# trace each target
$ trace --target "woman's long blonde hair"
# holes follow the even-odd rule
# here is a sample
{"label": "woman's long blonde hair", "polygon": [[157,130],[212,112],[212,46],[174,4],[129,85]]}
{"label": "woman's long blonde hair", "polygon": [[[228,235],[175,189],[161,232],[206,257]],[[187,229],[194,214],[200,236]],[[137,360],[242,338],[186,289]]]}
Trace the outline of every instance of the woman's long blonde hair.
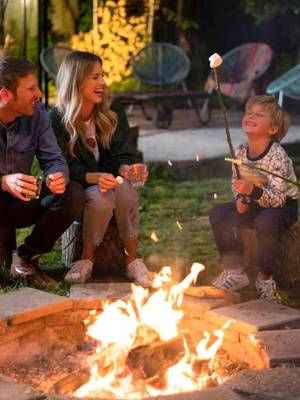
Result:
{"label": "woman's long blonde hair", "polygon": [[[63,61],[59,69],[56,80],[58,89],[56,106],[63,116],[63,121],[66,129],[70,136],[67,148],[68,153],[75,157],[74,146],[79,136],[83,142],[89,149],[85,136],[85,129],[84,121],[81,119],[80,114],[82,103],[82,99],[80,89],[87,76],[92,73],[93,67],[98,63],[102,64],[102,59],[93,53],[78,51],[74,51],[67,56]],[[109,149],[112,136],[115,130],[117,123],[117,115],[109,109],[110,103],[108,93],[105,89],[101,104],[95,104],[92,114],[92,116],[98,129],[96,134],[103,148]]]}

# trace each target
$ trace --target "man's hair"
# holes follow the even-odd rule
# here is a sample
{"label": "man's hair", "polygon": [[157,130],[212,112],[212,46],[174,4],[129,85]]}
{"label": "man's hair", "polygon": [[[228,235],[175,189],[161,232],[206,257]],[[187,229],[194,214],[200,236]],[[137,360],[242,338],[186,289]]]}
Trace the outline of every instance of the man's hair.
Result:
{"label": "man's hair", "polygon": [[28,61],[24,59],[19,59],[10,57],[6,57],[0,60],[0,88],[5,88],[12,92],[12,93],[16,94],[16,90],[20,79],[25,77],[33,73],[35,69],[35,65]]}
{"label": "man's hair", "polygon": [[283,139],[287,132],[290,124],[290,118],[287,112],[284,111],[281,106],[280,107],[275,98],[275,97],[268,95],[257,95],[249,98],[246,104],[246,109],[256,104],[264,107],[267,112],[269,112],[272,123],[278,128],[277,132],[273,137],[275,141],[279,142]]}

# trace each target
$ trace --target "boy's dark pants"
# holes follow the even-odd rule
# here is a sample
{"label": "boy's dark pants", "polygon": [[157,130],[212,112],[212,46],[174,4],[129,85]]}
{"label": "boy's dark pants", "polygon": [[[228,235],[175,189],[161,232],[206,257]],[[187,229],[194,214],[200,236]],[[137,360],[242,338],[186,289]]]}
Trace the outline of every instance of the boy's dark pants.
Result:
{"label": "boy's dark pants", "polygon": [[74,220],[80,217],[85,201],[85,196],[83,188],[78,184],[74,182],[70,182],[67,186],[65,192],[60,195],[55,195],[51,193],[47,187],[43,185],[40,198],[29,202],[24,202],[1,190],[0,191],[0,227],[16,228],[27,227],[34,224],[32,232],[25,240],[24,246],[20,246],[31,256],[48,252],[53,248],[55,242]]}
{"label": "boy's dark pants", "polygon": [[273,275],[273,266],[278,254],[278,247],[280,239],[280,235],[296,222],[298,212],[296,200],[288,200],[283,208],[265,208],[261,207],[255,203],[251,203],[248,212],[244,214],[239,214],[236,209],[235,202],[226,203],[216,206],[212,211],[210,215],[210,220],[217,247],[219,251],[221,264],[225,267],[230,268],[239,267],[243,266],[243,247],[241,239],[236,230],[239,229],[254,229],[256,233],[256,250],[257,262],[259,271],[270,276]]}

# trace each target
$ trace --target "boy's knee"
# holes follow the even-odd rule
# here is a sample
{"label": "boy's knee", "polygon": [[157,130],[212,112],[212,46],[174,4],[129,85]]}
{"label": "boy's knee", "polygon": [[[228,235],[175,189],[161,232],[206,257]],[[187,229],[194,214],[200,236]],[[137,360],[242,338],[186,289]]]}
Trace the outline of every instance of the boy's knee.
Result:
{"label": "boy's knee", "polygon": [[211,210],[209,214],[209,219],[211,224],[214,225],[218,222],[219,222],[222,217],[223,214],[222,205],[218,205]]}

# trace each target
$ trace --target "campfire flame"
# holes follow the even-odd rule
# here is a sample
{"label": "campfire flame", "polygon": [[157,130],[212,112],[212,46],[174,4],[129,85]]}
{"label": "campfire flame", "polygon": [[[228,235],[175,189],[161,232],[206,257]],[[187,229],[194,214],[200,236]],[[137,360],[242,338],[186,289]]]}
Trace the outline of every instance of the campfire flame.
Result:
{"label": "campfire flame", "polygon": [[[223,329],[214,332],[214,341],[206,331],[203,339],[195,347],[189,336],[179,331],[178,326],[184,314],[181,308],[185,289],[195,281],[198,275],[204,268],[203,264],[194,263],[188,276],[179,283],[172,282],[171,267],[165,267],[155,276],[153,284],[154,291],[149,294],[149,290],[133,285],[131,299],[127,301],[119,300],[111,303],[107,302],[99,316],[91,316],[95,321],[88,326],[87,334],[96,340],[98,344],[95,354],[90,357],[91,371],[90,380],[76,391],[75,395],[80,398],[84,397],[95,398],[99,397],[140,399],[144,397],[162,395],[201,389],[212,383],[217,383],[218,378],[213,371],[214,357],[223,340]],[[180,346],[180,359],[174,362],[163,371],[160,367],[152,374],[139,364],[133,369],[129,362],[140,350],[143,358],[145,349],[156,347],[157,343],[161,346]],[[149,363],[149,359],[145,356],[145,362]]]}

